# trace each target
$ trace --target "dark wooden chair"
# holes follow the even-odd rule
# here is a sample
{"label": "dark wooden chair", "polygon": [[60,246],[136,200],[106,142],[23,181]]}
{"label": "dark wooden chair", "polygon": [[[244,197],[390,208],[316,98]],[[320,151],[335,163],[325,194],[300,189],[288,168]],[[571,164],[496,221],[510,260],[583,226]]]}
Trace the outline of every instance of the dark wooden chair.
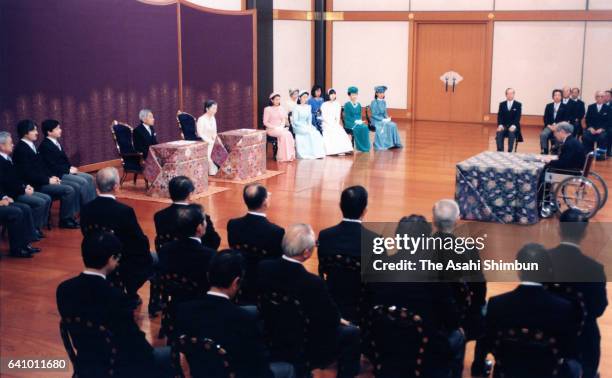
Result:
{"label": "dark wooden chair", "polygon": [[326,281],[330,294],[338,306],[341,314],[343,318],[355,323],[359,323],[360,306],[363,302],[365,288],[361,281],[361,262],[359,258],[340,254],[336,254],[331,256],[325,256],[319,257],[319,266],[318,268],[319,276]]}
{"label": "dark wooden chair", "polygon": [[[133,174],[133,182],[135,185],[139,175],[143,174],[143,157],[141,153],[136,151],[133,144],[133,128],[126,124],[114,120],[110,127],[117,150],[122,162],[123,172],[120,182],[121,186],[129,173]],[[146,187],[148,190],[148,182],[146,178],[144,178]]]}
{"label": "dark wooden chair", "polygon": [[196,298],[200,295],[205,294],[202,287],[196,282],[187,277],[177,273],[169,272],[165,272],[160,274],[158,281],[160,295],[165,300],[161,303],[162,313],[161,325],[158,338],[167,337],[167,344],[171,345],[171,343],[174,339],[175,335],[175,329],[174,322],[176,318],[176,308],[177,304],[183,301]]}
{"label": "dark wooden chair", "polygon": [[421,316],[401,307],[376,305],[368,311],[367,321],[362,331],[366,354],[373,365],[375,377],[428,377],[426,353],[430,337]]}
{"label": "dark wooden chair", "polygon": [[260,261],[271,258],[272,257],[269,251],[247,244],[239,244],[231,246],[232,249],[240,252],[245,261],[245,272],[238,294],[236,295],[235,302],[239,304],[257,304],[257,292],[256,288],[257,274],[257,267]]}
{"label": "dark wooden chair", "polygon": [[543,331],[525,328],[508,328],[510,329],[497,330],[493,345],[493,355],[495,356],[494,377],[504,378],[517,377],[534,377],[545,378],[561,376],[564,360],[559,354],[561,349],[558,347],[556,338],[546,335]]}
{"label": "dark wooden chair", "polygon": [[163,245],[169,242],[179,240],[178,236],[170,234],[157,234],[155,238],[155,245],[156,251],[160,252],[159,251]]}
{"label": "dark wooden chair", "polygon": [[106,326],[84,318],[79,316],[62,318],[59,325],[60,334],[66,351],[74,369],[73,377],[106,377],[119,375],[117,364],[117,348],[113,338],[113,334]]}
{"label": "dark wooden chair", "polygon": [[202,139],[197,136],[196,120],[194,116],[188,113],[179,110],[177,113],[177,121],[180,132],[181,138],[185,140],[194,141],[199,141]]}
{"label": "dark wooden chair", "polygon": [[258,306],[264,325],[264,335],[270,351],[272,361],[283,361],[293,364],[298,377],[309,376],[312,369],[317,368],[308,358],[307,351],[310,346],[309,333],[309,319],[305,313],[299,300],[288,294],[278,291],[271,291],[258,295]]}
{"label": "dark wooden chair", "polygon": [[201,338],[185,335],[181,335],[171,343],[172,351],[172,361],[174,369],[177,373],[177,377],[183,377],[187,375],[183,372],[181,362],[181,355],[184,355],[189,367],[189,376],[196,378],[234,378],[235,374],[230,364],[228,351],[222,346],[209,338]]}
{"label": "dark wooden chair", "polygon": [[375,132],[376,130],[376,129],[372,120],[371,113],[371,109],[369,105],[368,104],[365,108],[365,114],[368,125],[368,127],[371,132]]}
{"label": "dark wooden chair", "polygon": [[344,131],[351,137],[351,141],[353,146],[353,148],[355,144],[353,130],[345,127],[344,120],[344,106],[342,106],[341,109],[340,121],[343,126]]}
{"label": "dark wooden chair", "polygon": [[576,316],[578,320],[578,328],[575,330],[578,337],[582,334],[585,323],[588,313],[584,296],[582,292],[576,290],[572,287],[558,283],[546,283],[544,285],[545,289],[570,301],[574,306],[576,312]]}
{"label": "dark wooden chair", "polygon": [[275,160],[277,159],[278,147],[278,141],[276,137],[274,137],[267,135],[266,138],[267,143],[270,144],[271,144],[273,152],[273,159]]}

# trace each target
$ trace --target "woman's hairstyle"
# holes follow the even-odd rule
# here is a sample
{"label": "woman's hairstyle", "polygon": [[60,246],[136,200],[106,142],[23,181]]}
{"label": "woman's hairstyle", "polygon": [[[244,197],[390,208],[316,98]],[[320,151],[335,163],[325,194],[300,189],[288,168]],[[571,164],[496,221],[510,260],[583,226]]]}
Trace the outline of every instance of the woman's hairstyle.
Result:
{"label": "woman's hairstyle", "polygon": [[328,92],[328,96],[330,96],[332,94],[336,94],[336,90],[334,89],[329,89]]}
{"label": "woman's hairstyle", "polygon": [[217,105],[217,102],[213,100],[206,100],[204,103],[204,111],[207,112],[213,105]]}
{"label": "woman's hairstyle", "polygon": [[321,86],[315,84],[312,88],[311,91],[311,96],[315,97],[316,96],[315,94],[318,89],[321,93],[320,95],[322,96],[323,91]]}
{"label": "woman's hairstyle", "polygon": [[375,92],[374,95],[374,99],[377,99],[378,98],[378,94],[382,94],[382,96],[383,100],[386,96],[385,92]]}
{"label": "woman's hairstyle", "polygon": [[[301,97],[304,95],[308,95],[308,92],[306,91],[302,91],[299,96],[297,102],[298,104],[302,104]],[[304,103],[306,103],[305,101]]]}

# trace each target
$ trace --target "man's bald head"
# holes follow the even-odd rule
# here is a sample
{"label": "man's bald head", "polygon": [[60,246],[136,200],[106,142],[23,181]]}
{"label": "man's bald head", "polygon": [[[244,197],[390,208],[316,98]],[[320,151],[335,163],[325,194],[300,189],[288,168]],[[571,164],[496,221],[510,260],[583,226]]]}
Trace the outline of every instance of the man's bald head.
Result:
{"label": "man's bald head", "polygon": [[268,194],[267,189],[263,185],[259,184],[249,184],[244,187],[243,194],[243,198],[248,210],[252,211],[256,211],[261,210],[267,208],[267,204]]}
{"label": "man's bald head", "polygon": [[570,97],[571,92],[571,88],[569,86],[565,86],[562,88],[563,94],[563,98],[567,98]]}
{"label": "man's bald head", "polygon": [[433,222],[437,229],[442,232],[449,233],[453,232],[457,221],[459,217],[460,212],[458,204],[453,200],[449,199],[444,199],[435,203],[433,210]]}
{"label": "man's bald head", "polygon": [[106,167],[97,172],[96,177],[96,183],[99,193],[113,193],[119,184],[119,175],[117,169],[113,167]]}

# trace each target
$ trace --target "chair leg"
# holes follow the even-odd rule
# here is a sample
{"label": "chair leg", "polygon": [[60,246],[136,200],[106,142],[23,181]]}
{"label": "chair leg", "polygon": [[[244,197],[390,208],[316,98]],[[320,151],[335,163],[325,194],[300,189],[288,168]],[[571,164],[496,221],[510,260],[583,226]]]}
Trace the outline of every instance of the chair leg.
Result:
{"label": "chair leg", "polygon": [[145,178],[144,178],[146,191],[147,190],[149,189],[149,183],[147,179]]}
{"label": "chair leg", "polygon": [[128,173],[127,172],[124,168],[124,170],[123,174],[120,180],[120,185],[121,187],[124,182],[126,178]]}
{"label": "chair leg", "polygon": [[275,142],[272,144],[273,148],[273,156],[274,160],[277,160],[278,146],[277,142]]}
{"label": "chair leg", "polygon": [[138,174],[139,173],[134,173],[133,180],[133,184],[136,185]]}

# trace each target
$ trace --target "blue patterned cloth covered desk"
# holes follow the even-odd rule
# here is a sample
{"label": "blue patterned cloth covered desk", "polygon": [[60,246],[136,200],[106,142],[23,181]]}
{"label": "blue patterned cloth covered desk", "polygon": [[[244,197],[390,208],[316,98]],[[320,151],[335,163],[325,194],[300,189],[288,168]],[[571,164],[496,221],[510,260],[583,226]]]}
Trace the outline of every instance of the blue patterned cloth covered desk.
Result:
{"label": "blue patterned cloth covered desk", "polygon": [[537,191],[538,179],[546,162],[557,157],[545,155],[486,151],[458,163],[456,167],[456,187],[455,198],[459,205],[462,219],[504,223],[533,224],[539,221],[537,201]]}

